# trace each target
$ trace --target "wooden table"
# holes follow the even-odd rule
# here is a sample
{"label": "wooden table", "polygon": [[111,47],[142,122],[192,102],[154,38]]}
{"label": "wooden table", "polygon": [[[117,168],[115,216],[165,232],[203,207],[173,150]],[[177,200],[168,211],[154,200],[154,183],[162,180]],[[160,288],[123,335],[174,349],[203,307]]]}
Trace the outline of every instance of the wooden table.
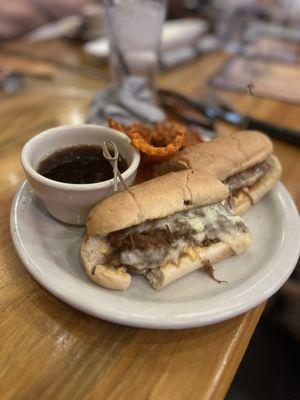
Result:
{"label": "wooden table", "polygon": [[[84,314],[68,306],[50,294],[31,278],[16,255],[9,235],[9,211],[14,194],[24,177],[19,161],[20,150],[26,141],[36,133],[53,126],[66,123],[79,123],[85,121],[89,103],[95,90],[109,84],[107,69],[95,69],[96,63],[82,54],[79,46],[62,41],[34,44],[15,43],[1,48],[0,66],[9,65],[22,71],[44,76],[44,79],[29,79],[25,88],[14,95],[0,97],[0,257],[1,279],[0,302],[1,313],[0,328],[1,346],[0,399],[151,399],[155,400],[174,399],[222,399],[229,387],[264,307],[260,306],[242,316],[212,326],[196,329],[176,331],[155,331],[129,328],[107,323]],[[175,88],[187,94],[197,96],[205,90],[204,79],[218,67],[224,56],[220,54],[211,54],[188,65],[162,74],[158,81],[159,86]],[[221,93],[241,111],[295,128],[300,128],[299,107],[268,100],[257,99],[244,95]],[[280,158],[283,165],[283,180],[299,207],[300,203],[300,150],[290,145],[275,141],[275,152]],[[221,134],[230,128],[220,126]]]}

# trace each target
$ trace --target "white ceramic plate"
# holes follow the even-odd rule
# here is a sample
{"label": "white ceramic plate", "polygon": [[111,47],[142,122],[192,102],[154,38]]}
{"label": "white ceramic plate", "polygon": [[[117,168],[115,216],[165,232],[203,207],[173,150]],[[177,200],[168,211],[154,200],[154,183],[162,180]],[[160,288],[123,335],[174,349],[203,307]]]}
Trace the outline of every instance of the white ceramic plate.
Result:
{"label": "white ceramic plate", "polygon": [[110,291],[102,288],[89,281],[82,269],[79,256],[80,243],[84,229],[66,225],[55,220],[51,217],[25,182],[16,193],[11,212],[11,233],[16,250],[30,274],[48,290],[63,301],[85,312],[100,318],[125,325],[152,328],[175,329],[206,325],[230,318],[251,309],[269,297],[280,288],[290,275],[297,261],[299,254],[299,236],[300,228],[298,212],[286,189],[280,184],[267,196],[245,215],[245,219],[252,232],[254,243],[250,250],[240,256],[232,257],[216,265],[216,276],[222,280],[227,280],[227,284],[219,284],[209,278],[205,273],[197,271],[160,291],[154,291],[142,277],[134,277],[130,288],[123,292]]}
{"label": "white ceramic plate", "polygon": [[[173,20],[165,22],[163,28],[161,44],[162,51],[166,51],[186,45],[190,44],[208,30],[208,23],[202,20],[188,19],[184,19],[182,20]],[[85,52],[91,55],[103,58],[107,58],[109,55],[109,45],[107,40],[104,36],[104,38],[96,39],[88,42],[84,44],[83,48]]]}

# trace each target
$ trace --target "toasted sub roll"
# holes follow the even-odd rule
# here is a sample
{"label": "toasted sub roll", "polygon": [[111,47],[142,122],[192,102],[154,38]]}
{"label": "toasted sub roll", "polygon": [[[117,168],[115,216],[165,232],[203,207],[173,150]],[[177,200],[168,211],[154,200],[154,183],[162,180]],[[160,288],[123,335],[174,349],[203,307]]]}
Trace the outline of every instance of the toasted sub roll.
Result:
{"label": "toasted sub roll", "polygon": [[219,242],[206,248],[198,247],[200,248],[190,249],[189,254],[185,255],[181,258],[178,266],[170,263],[149,271],[146,276],[153,288],[160,289],[186,275],[199,269],[204,267],[208,263],[213,264],[226,258],[234,254],[233,250],[225,243]]}
{"label": "toasted sub roll", "polygon": [[[244,213],[253,204],[259,201],[264,195],[268,193],[280,178],[281,174],[281,166],[279,161],[276,157],[272,155],[273,149],[272,141],[265,135],[255,131],[242,131],[234,133],[229,136],[221,137],[205,143],[200,143],[185,149],[176,155],[168,161],[157,166],[157,173],[162,174],[172,171],[178,171],[186,169],[203,169],[211,174],[226,184],[229,188],[232,208],[239,214]],[[240,188],[238,186],[240,179]]]}
{"label": "toasted sub roll", "polygon": [[171,173],[150,180],[132,187],[127,191],[119,192],[110,197],[105,199],[93,208],[90,213],[87,220],[87,231],[89,235],[104,235],[111,232],[116,231],[151,220],[165,217],[166,216],[195,206],[216,203],[225,199],[228,195],[228,188],[206,171],[185,170],[178,173]]}
{"label": "toasted sub roll", "polygon": [[277,157],[271,155],[268,160],[271,164],[271,168],[255,183],[251,186],[246,188],[235,196],[233,200],[233,208],[236,214],[241,215],[245,213],[251,206],[261,200],[274,186],[279,180],[281,175],[282,170],[281,165]]}
{"label": "toasted sub roll", "polygon": [[105,255],[110,252],[110,247],[106,239],[98,236],[89,236],[86,234],[83,239],[81,249],[81,259],[87,276],[94,282],[99,285],[108,289],[120,290],[124,290],[128,288],[131,282],[131,276],[126,272],[126,268],[121,266],[116,268],[103,264]]}
{"label": "toasted sub roll", "polygon": [[131,282],[131,274],[144,275],[154,289],[159,289],[195,270],[204,266],[209,262],[214,263],[231,255],[243,253],[251,244],[251,236],[242,219],[234,214],[224,203],[229,193],[227,187],[210,174],[202,170],[186,170],[167,174],[133,187],[128,191],[117,193],[99,203],[90,213],[87,224],[87,232],[82,242],[81,257],[86,273],[91,280],[105,288],[119,290],[127,289]]}

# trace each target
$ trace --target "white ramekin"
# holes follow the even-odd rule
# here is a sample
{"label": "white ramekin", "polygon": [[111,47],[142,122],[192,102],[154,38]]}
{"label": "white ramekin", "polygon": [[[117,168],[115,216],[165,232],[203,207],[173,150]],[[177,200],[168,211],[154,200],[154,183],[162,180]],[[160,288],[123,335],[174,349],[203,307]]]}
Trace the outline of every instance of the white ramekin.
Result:
{"label": "white ramekin", "polygon": [[91,208],[102,199],[113,193],[113,179],[97,183],[87,184],[73,184],[58,182],[47,178],[39,174],[36,170],[40,161],[55,151],[59,149],[81,144],[100,145],[103,140],[113,140],[116,144],[121,154],[126,160],[128,164],[128,169],[121,174],[129,187],[134,182],[140,160],[139,152],[134,149],[130,144],[129,138],[124,134],[116,130],[106,127],[84,124],[86,125],[66,125],[53,128],[36,135],[27,142],[24,146],[21,153],[21,162],[28,181],[34,191],[43,202],[48,211],[56,218],[66,223],[78,225],[84,225],[88,214]]}

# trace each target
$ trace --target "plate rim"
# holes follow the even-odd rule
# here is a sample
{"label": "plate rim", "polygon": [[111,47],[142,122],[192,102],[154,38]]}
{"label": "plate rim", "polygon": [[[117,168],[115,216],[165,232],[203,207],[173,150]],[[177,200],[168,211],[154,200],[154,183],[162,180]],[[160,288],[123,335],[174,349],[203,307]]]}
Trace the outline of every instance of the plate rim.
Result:
{"label": "plate rim", "polygon": [[[98,310],[95,312],[89,308],[88,304],[84,304],[75,297],[71,299],[60,290],[54,287],[42,278],[37,269],[35,261],[28,254],[18,231],[18,225],[17,216],[18,206],[22,192],[26,189],[26,185],[30,186],[26,180],[22,182],[15,195],[12,203],[10,215],[10,231],[14,247],[21,261],[29,273],[36,281],[53,295],[69,305],[81,311],[98,318],[114,323],[141,328],[160,329],[179,329],[194,328],[214,324],[232,318],[250,310],[269,298],[273,294],[284,284],[291,274],[298,260],[300,252],[300,240],[292,235],[292,242],[294,249],[290,257],[289,266],[283,269],[279,279],[270,287],[262,291],[262,287],[255,300],[230,307],[228,310],[224,310],[218,314],[205,316],[193,313],[186,316],[182,315],[164,319],[147,316],[147,318],[134,315],[126,315],[114,312],[112,315],[108,312]],[[298,211],[294,202],[287,190],[280,181],[276,186],[278,192],[284,197],[285,203],[289,205],[290,213],[294,213],[297,218],[292,218],[290,225],[293,224],[293,227],[289,226],[289,230],[298,229],[300,232],[300,220]]]}

